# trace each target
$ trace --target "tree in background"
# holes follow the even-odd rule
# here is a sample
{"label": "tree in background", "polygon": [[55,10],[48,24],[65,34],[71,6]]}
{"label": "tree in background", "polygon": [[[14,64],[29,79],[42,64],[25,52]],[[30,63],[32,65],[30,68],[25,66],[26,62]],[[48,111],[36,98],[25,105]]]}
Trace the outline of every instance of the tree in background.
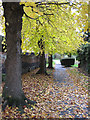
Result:
{"label": "tree in background", "polygon": [[79,48],[77,52],[78,52],[78,54],[77,58],[80,62],[79,67],[80,67],[84,70],[82,71],[86,71],[90,76],[90,22],[89,24],[90,20],[90,12],[89,14],[90,8],[90,3],[89,1],[88,8],[88,20],[87,18],[88,22],[88,30],[87,27],[83,27],[86,29],[83,29],[82,33],[83,31],[83,36],[81,37],[85,40],[83,41],[86,41],[86,44],[82,44],[80,48]]}
{"label": "tree in background", "polygon": [[49,55],[48,58],[48,65],[49,63],[48,67],[49,69],[53,69],[53,60],[52,55]]}
{"label": "tree in background", "polygon": [[80,61],[79,67],[83,69],[84,71],[88,71],[86,72],[90,74],[90,44],[89,43],[90,33],[88,28],[86,32],[84,32],[83,38],[86,42],[86,44],[82,44],[80,48],[78,49],[77,54],[78,52],[77,59],[78,60]]}

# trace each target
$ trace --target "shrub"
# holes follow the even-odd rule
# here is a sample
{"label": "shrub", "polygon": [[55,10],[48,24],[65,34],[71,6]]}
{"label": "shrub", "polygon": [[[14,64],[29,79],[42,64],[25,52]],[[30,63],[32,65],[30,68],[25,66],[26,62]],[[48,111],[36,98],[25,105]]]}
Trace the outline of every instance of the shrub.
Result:
{"label": "shrub", "polygon": [[77,52],[78,54],[76,59],[80,61],[80,68],[82,68],[82,70],[86,71],[89,75],[90,73],[90,44],[84,44],[84,46],[83,44]]}
{"label": "shrub", "polygon": [[64,58],[59,61],[61,61],[61,65],[63,65],[67,67],[71,67],[69,66],[74,65],[75,61],[75,59],[73,58]]}

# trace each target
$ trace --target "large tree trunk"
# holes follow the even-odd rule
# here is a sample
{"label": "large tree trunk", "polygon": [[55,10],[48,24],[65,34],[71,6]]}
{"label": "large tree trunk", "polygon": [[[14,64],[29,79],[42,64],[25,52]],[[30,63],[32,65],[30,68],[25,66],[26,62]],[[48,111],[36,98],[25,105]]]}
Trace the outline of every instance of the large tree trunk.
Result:
{"label": "large tree trunk", "polygon": [[48,64],[49,62],[48,68],[53,69],[53,63],[52,56],[51,54],[48,58]]}
{"label": "large tree trunk", "polygon": [[[20,3],[16,2],[6,2],[4,3],[3,4],[4,10],[5,22],[6,30],[5,28],[6,34],[7,50],[6,68],[6,79],[4,88],[3,93],[4,101],[8,101],[6,103],[11,106],[14,105],[21,105],[25,104],[25,99],[26,99],[24,95],[24,93],[22,89],[21,74],[21,62],[20,45],[21,35],[22,23],[23,7],[18,4]],[[5,104],[3,104],[3,107],[5,107]]]}

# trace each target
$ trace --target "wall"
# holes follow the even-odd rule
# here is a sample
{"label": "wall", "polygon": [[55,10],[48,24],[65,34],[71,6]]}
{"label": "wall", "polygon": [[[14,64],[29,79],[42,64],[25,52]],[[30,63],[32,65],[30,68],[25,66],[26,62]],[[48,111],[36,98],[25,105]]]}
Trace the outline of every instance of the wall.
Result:
{"label": "wall", "polygon": [[39,59],[40,57],[39,56],[31,55],[23,55],[21,56],[22,60],[22,74],[25,73],[26,73],[34,69],[39,67]]}
{"label": "wall", "polygon": [[[33,53],[33,55],[21,55],[22,65],[22,74],[26,73],[34,69],[39,67],[39,58],[41,57],[37,56],[36,57]],[[1,54],[2,60],[2,73],[3,73],[7,72],[5,70],[5,64],[6,54]]]}

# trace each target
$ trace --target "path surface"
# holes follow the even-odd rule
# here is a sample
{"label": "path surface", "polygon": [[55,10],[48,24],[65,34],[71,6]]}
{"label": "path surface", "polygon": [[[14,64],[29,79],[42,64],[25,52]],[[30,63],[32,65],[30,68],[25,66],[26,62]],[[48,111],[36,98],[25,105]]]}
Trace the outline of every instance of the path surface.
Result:
{"label": "path surface", "polygon": [[[65,118],[73,116],[75,118],[82,118],[82,119],[83,120],[83,118],[86,118],[88,117],[88,104],[87,106],[88,102],[88,97],[84,91],[83,91],[81,87],[76,85],[70,77],[68,73],[67,74],[66,69],[70,69],[69,67],[65,68],[61,65],[59,60],[55,60],[56,65],[55,66],[55,71],[54,75],[55,83],[56,83],[58,87],[60,87],[63,93],[62,99],[61,100],[59,104],[61,105],[63,109],[60,113],[61,118],[62,117],[66,117]],[[57,95],[60,91],[61,90],[57,90]]]}
{"label": "path surface", "polygon": [[[59,60],[54,60],[54,61],[56,65],[55,66],[55,70],[54,77],[55,81],[61,83],[62,82],[66,83],[65,79],[66,80],[67,79],[68,80],[69,75],[67,74],[66,69],[64,66],[62,66]],[[67,69],[68,69],[68,68],[67,67]]]}
{"label": "path surface", "polygon": [[[65,68],[61,65],[59,60],[55,60],[56,65],[55,66],[55,70],[51,70],[47,72],[52,72],[51,76],[41,75],[42,74],[37,74],[35,73],[39,70],[38,69],[23,75],[22,78],[23,89],[26,97],[31,100],[33,100],[37,102],[37,104],[35,107],[34,105],[32,109],[25,107],[24,109],[25,113],[21,115],[19,113],[16,109],[16,107],[14,108],[7,107],[5,112],[3,114],[3,118],[7,118],[8,120],[8,116],[11,118],[41,118],[39,119],[46,118],[62,118],[60,119],[64,118],[66,120],[66,118],[72,118],[73,120],[77,120],[79,117],[80,119],[81,120],[87,120],[88,118],[88,88],[85,86],[88,86],[88,78],[85,77],[87,76],[82,76],[82,74],[80,75],[77,69],[68,67],[66,68]],[[54,76],[54,80],[53,78]],[[75,119],[73,119],[74,117]]]}

